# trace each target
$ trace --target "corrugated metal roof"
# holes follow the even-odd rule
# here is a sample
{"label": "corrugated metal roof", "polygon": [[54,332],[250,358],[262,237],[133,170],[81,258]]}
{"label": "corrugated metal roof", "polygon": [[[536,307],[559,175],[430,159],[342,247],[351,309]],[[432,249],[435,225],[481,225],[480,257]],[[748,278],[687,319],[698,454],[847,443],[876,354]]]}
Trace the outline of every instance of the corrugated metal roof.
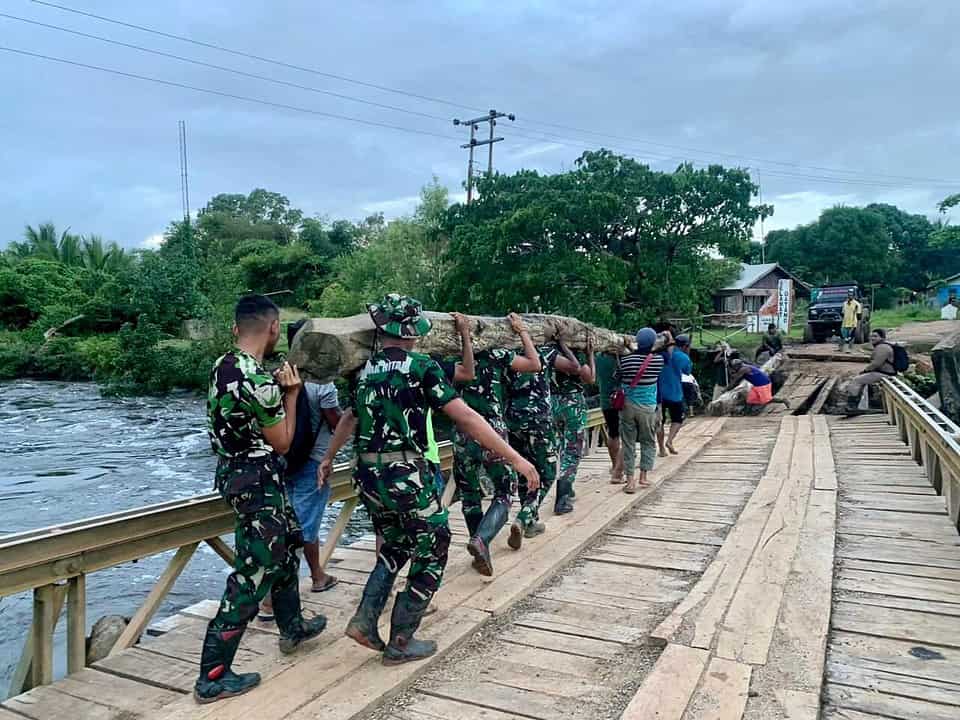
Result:
{"label": "corrugated metal roof", "polygon": [[778,264],[776,263],[758,264],[754,265],[741,263],[741,267],[740,276],[736,282],[731,285],[722,288],[722,290],[744,290],[750,287],[762,278],[777,268]]}

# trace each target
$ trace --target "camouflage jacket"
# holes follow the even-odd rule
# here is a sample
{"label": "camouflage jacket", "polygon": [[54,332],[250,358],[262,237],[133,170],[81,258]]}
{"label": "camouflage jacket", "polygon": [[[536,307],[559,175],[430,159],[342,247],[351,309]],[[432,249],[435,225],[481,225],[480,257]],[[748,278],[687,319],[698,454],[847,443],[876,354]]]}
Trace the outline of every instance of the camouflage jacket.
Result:
{"label": "camouflage jacket", "polygon": [[[575,395],[584,391],[584,384],[579,375],[572,375],[562,372],[554,372],[551,387],[551,392],[556,395],[562,396]],[[575,352],[574,354],[581,366],[586,363],[586,355],[581,352]]]}
{"label": "camouflage jacket", "polygon": [[267,457],[273,454],[273,449],[263,436],[262,429],[272,427],[285,419],[281,386],[258,362],[254,357],[240,350],[234,350],[217,359],[211,371],[208,394],[208,432],[213,451],[222,458],[251,457]]}
{"label": "camouflage jacket", "polygon": [[425,355],[391,347],[373,354],[351,381],[351,406],[357,421],[353,447],[357,453],[384,453],[404,450],[422,454],[428,450],[427,431],[427,409],[440,410],[458,395],[448,382],[439,364]]}
{"label": "camouflage jacket", "polygon": [[516,355],[515,351],[498,348],[477,353],[475,357],[475,379],[469,383],[464,384],[460,387],[462,399],[474,410],[488,420],[504,420],[505,402],[504,376],[510,369]]}
{"label": "camouflage jacket", "polygon": [[510,369],[507,373],[508,405],[506,417],[508,427],[512,430],[524,430],[549,427],[552,422],[551,394],[550,389],[555,371],[554,366],[558,353],[556,347],[542,347],[538,349],[542,369],[536,373],[520,373]]}

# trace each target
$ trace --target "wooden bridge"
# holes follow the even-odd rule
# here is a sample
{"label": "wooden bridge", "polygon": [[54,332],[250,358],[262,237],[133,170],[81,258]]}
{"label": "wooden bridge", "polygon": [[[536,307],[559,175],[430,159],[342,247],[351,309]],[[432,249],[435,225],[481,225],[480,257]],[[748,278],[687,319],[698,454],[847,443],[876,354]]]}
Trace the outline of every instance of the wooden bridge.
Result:
{"label": "wooden bridge", "polygon": [[[236,666],[264,674],[263,686],[239,698],[199,707],[190,695],[197,671],[202,631],[216,604],[208,600],[152,625],[154,611],[200,542],[207,542],[228,561],[233,551],[217,538],[230,530],[230,513],[216,497],[208,496],[5,538],[0,548],[0,596],[33,589],[34,620],[15,682],[34,687],[0,704],[0,720],[264,719],[495,720],[639,720],[960,719],[960,430],[896,379],[882,388],[888,414],[846,419],[815,415],[696,419],[681,432],[677,456],[659,460],[651,488],[631,497],[607,482],[607,454],[593,443],[578,476],[576,512],[545,519],[549,531],[513,553],[499,537],[493,546],[495,576],[485,579],[471,570],[458,506],[451,513],[454,543],[445,580],[420,634],[438,641],[440,650],[432,660],[390,668],[341,634],[374,560],[372,539],[333,549],[355,503],[343,470],[336,476],[334,496],[345,503],[325,554],[342,583],[328,594],[303,594],[306,609],[329,616],[329,629],[297,656],[280,656],[275,627],[254,623],[241,646]],[[84,577],[91,572],[176,547],[177,553],[108,659],[83,668]],[[52,683],[52,631],[66,604],[69,676]]]}

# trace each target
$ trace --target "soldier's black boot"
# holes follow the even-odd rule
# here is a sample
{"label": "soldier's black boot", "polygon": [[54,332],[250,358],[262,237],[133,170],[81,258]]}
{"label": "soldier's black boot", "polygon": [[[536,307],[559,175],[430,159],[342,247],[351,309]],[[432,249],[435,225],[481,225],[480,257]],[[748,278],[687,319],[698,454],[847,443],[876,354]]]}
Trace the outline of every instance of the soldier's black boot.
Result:
{"label": "soldier's black boot", "polygon": [[424,659],[436,653],[437,647],[436,642],[419,640],[413,637],[430,602],[418,600],[405,590],[397,595],[392,613],[390,641],[384,652],[382,661],[384,665],[395,665]]}
{"label": "soldier's black boot", "polygon": [[475,534],[470,541],[467,548],[474,559],[473,567],[482,575],[489,576],[493,575],[493,568],[489,550],[490,543],[503,527],[508,517],[508,504],[500,500],[494,500],[484,515]]}
{"label": "soldier's black boot", "polygon": [[272,595],[274,613],[280,634],[279,647],[282,654],[291,654],[303,643],[318,636],[326,627],[327,621],[323,615],[318,615],[308,620],[303,618],[298,587],[295,578],[292,585],[282,588],[274,588]]}
{"label": "soldier's black boot", "polygon": [[573,505],[571,501],[570,494],[572,491],[572,482],[564,479],[559,479],[557,483],[557,492],[554,510],[554,515],[559,515],[569,513],[573,511]]}
{"label": "soldier's black boot", "polygon": [[378,631],[378,621],[388,599],[396,578],[396,574],[389,571],[384,563],[378,560],[365,585],[360,605],[345,631],[345,635],[360,644],[370,649],[380,652],[384,651],[386,645]]}
{"label": "soldier's black boot", "polygon": [[468,532],[468,537],[472,538],[476,536],[478,530],[483,518],[483,515],[469,514],[464,516]]}
{"label": "soldier's black boot", "polygon": [[243,634],[243,627],[217,631],[213,629],[211,622],[208,626],[202,649],[199,677],[195,684],[194,696],[198,703],[204,704],[246,693],[260,683],[261,677],[259,673],[236,674],[230,669]]}

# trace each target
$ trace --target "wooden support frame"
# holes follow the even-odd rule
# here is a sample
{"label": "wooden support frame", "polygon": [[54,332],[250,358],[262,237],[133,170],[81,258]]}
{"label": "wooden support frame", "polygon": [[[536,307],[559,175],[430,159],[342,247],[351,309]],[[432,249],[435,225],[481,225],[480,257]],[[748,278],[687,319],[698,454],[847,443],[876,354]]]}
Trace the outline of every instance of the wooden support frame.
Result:
{"label": "wooden support frame", "polygon": [[353,497],[344,501],[337,519],[327,536],[323,545],[319,553],[319,563],[321,567],[325,569],[354,510],[358,504],[358,497]]}
{"label": "wooden support frame", "polygon": [[69,579],[67,589],[67,670],[70,674],[81,671],[86,665],[86,576],[82,574]]}

